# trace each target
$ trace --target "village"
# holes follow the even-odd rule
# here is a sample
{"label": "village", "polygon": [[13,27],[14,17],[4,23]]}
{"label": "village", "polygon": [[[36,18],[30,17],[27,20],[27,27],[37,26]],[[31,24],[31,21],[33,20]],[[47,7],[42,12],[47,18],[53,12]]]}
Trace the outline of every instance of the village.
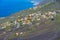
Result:
{"label": "village", "polygon": [[[44,7],[42,7],[42,9],[40,9],[41,7],[40,6],[37,6],[29,9],[29,10],[25,10],[23,12],[21,12],[21,14],[20,14],[20,12],[17,12],[17,14],[14,15],[14,16],[10,16],[7,18],[7,20],[5,19],[5,20],[4,19],[0,21],[0,38],[4,38],[4,40],[9,40],[10,39],[10,40],[14,38],[16,38],[20,40],[21,38],[24,39],[24,38],[27,38],[27,40],[29,40],[28,38],[30,38],[30,37],[35,37],[37,35],[38,36],[38,35],[42,35],[43,36],[46,33],[46,37],[48,35],[48,33],[50,33],[50,35],[57,32],[56,31],[60,31],[60,24],[59,23],[60,23],[60,18],[59,17],[60,17],[60,10],[58,8],[54,7],[56,4],[54,5],[54,3],[52,3],[45,6]],[[50,6],[53,6],[53,7]],[[49,5],[51,5],[49,6]],[[46,7],[44,8],[44,7]],[[52,9],[52,8],[54,8]],[[23,14],[21,15],[21,14]],[[53,5],[54,5],[54,6]],[[47,6],[48,6],[48,7]],[[23,16],[22,15],[23,15]],[[4,21],[3,20],[4,20]],[[6,20],[6,21],[5,20]],[[52,37],[52,36],[51,36]],[[54,37],[54,36],[53,37]],[[47,37],[46,38],[47,38]],[[45,39],[44,40],[45,40]]]}
{"label": "village", "polygon": [[[49,20],[54,21],[57,13],[54,11],[50,12],[52,11],[48,11],[47,13],[42,13],[39,11],[40,12],[30,14],[25,16],[26,17],[21,18],[20,16],[16,17],[18,18],[12,22],[10,21],[8,21],[4,23],[0,24],[0,29],[5,29],[6,31],[7,32],[12,30],[13,29],[23,28],[27,26],[25,25],[30,26],[35,24],[40,25],[41,22],[44,22]],[[23,32],[20,33],[23,34]],[[18,35],[18,33],[15,34]]]}

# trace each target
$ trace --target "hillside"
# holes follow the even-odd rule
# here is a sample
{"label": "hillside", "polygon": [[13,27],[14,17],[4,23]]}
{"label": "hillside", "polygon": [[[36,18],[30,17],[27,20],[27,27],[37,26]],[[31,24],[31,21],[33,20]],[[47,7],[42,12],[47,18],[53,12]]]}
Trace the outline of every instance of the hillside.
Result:
{"label": "hillside", "polygon": [[[38,38],[42,40],[48,40],[48,38],[51,38],[50,40],[52,39],[52,40],[55,40],[55,38],[56,38],[56,40],[59,40],[60,39],[60,25],[59,24],[60,24],[60,3],[58,1],[57,2],[49,3],[48,4],[44,5],[42,7],[40,5],[36,6],[37,8],[35,9],[35,7],[34,8],[30,8],[31,9],[23,10],[23,11],[15,13],[17,13],[10,16],[4,19],[2,19],[0,20],[0,23],[2,23],[3,25],[2,25],[3,28],[3,25],[6,26],[6,25],[3,24],[3,23],[8,22],[12,24],[10,26],[7,26],[7,28],[4,29],[4,32],[6,32],[6,34],[2,34],[2,37],[0,33],[0,38],[6,38],[11,40],[11,39],[17,38],[17,37],[20,38],[20,37],[24,39],[26,39],[28,40],[31,39],[31,40],[34,40],[35,38]],[[21,18],[25,18],[27,16],[28,17],[28,15],[36,13],[35,14],[40,14],[38,17],[38,18],[40,18],[41,20],[36,21],[37,19],[35,20],[35,18],[34,17],[37,17],[36,15],[35,16],[33,16],[33,18],[31,18],[31,20],[29,20],[32,24],[28,24],[28,25],[21,25],[22,24],[22,22],[19,22],[17,21],[19,18],[18,16],[20,16]],[[50,15],[50,16],[46,15],[45,13],[48,13],[49,14],[49,12],[51,13],[52,12],[52,13],[55,13],[56,12],[56,15]],[[46,19],[44,19],[45,18],[45,16],[47,16],[47,18]],[[56,38],[55,33],[58,37]],[[45,15],[44,17],[41,17],[41,16]],[[18,29],[15,29],[16,27],[18,27]],[[54,16],[50,18],[50,16]],[[17,36],[16,35],[15,33],[17,33]],[[17,25],[15,25],[17,23]],[[11,32],[10,30],[12,30]],[[21,20],[24,21],[24,20]],[[8,23],[7,24],[9,25]],[[19,33],[19,36],[18,33]],[[22,34],[22,33],[24,33]],[[4,37],[4,36],[6,36]],[[41,36],[39,37],[39,36]],[[40,13],[41,13],[41,14]],[[53,18],[53,19],[52,19]],[[34,20],[33,20],[34,19]],[[20,20],[19,21],[20,21]],[[32,21],[33,20],[33,21]],[[17,21],[17,22],[16,21]],[[19,25],[20,25],[20,26]],[[2,29],[3,30],[3,29]],[[18,32],[18,33],[17,33]],[[56,33],[57,33],[57,34]],[[20,34],[21,34],[21,35]],[[42,36],[42,37],[41,37]]]}

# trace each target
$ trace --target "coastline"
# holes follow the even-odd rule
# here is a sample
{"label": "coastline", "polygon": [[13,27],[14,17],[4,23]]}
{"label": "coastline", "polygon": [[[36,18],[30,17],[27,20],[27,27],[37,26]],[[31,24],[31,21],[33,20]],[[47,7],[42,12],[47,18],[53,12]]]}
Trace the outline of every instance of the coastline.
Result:
{"label": "coastline", "polygon": [[[26,10],[29,10],[31,8],[32,10],[34,7],[38,7],[38,6],[42,8],[43,7],[46,5],[50,4],[52,1],[51,2],[48,2],[49,0],[47,2],[45,1],[45,2],[44,1],[39,3],[36,2],[36,3],[33,3],[33,6],[29,8],[27,8],[18,12],[21,12],[25,10],[26,11]],[[5,17],[0,17],[0,19],[4,19],[4,18],[9,17],[17,13],[17,12],[14,13],[11,13],[11,15]],[[53,1],[54,2],[54,1]],[[44,3],[43,3],[44,2]]]}
{"label": "coastline", "polygon": [[[55,25],[54,26],[52,25],[52,26],[49,26],[50,25],[49,23],[46,25],[47,28],[47,25],[49,26],[48,28],[50,29],[50,31],[49,30],[45,32],[45,30],[44,30],[45,33],[48,34],[48,33],[55,32],[56,30],[55,30],[56,27],[55,27]],[[51,8],[51,5],[50,6],[47,4],[45,6],[43,6],[43,9],[40,9],[44,11],[45,8],[45,11],[46,11],[46,8],[49,8],[50,11],[52,11],[50,10],[50,7],[51,9],[53,8],[55,10],[53,7]],[[27,11],[28,13],[31,12],[31,10],[33,10],[33,8],[31,10],[30,11],[28,9],[27,10],[25,10],[23,12],[18,12],[18,13],[16,13],[18,17],[19,13],[26,13],[28,16]],[[16,16],[15,15],[12,15],[10,17],[8,17],[8,19],[13,16],[14,19]],[[33,37],[37,35],[32,35],[32,38],[31,39],[36,38],[36,37]],[[39,35],[41,31],[39,32],[37,36],[39,35],[39,37],[38,38],[41,36],[41,35]],[[26,38],[29,39],[30,36]],[[52,27],[52,30],[49,27]],[[47,5],[48,7],[46,7]],[[44,25],[43,27],[45,27]],[[46,32],[48,32],[48,33],[46,33]],[[43,36],[43,34],[42,35]],[[52,6],[53,6],[53,5]],[[39,8],[38,9],[39,9]],[[48,9],[47,9],[48,10]],[[29,11],[29,12],[28,12]],[[36,12],[37,12],[37,11]],[[23,14],[22,15],[23,15]],[[25,16],[26,16],[26,15]],[[40,27],[40,26],[39,26]],[[52,27],[53,26],[53,27]],[[40,29],[40,28],[39,28]],[[45,29],[45,28],[44,28]],[[53,29],[54,29],[54,30]],[[52,31],[53,30],[53,31]],[[50,31],[51,31],[51,32]],[[36,33],[37,34],[37,33]],[[8,37],[7,37],[8,38]],[[19,37],[20,38],[20,37]],[[18,38],[17,38],[18,39]]]}

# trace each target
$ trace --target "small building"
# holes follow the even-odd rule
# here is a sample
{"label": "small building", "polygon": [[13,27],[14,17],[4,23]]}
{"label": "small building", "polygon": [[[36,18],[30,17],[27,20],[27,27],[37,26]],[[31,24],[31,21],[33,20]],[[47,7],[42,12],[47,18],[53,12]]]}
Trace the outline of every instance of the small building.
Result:
{"label": "small building", "polygon": [[45,15],[41,15],[43,19],[44,17],[46,20],[47,16]]}
{"label": "small building", "polygon": [[23,24],[30,24],[31,23],[30,20],[24,20]]}
{"label": "small building", "polygon": [[17,21],[19,22],[23,21],[21,19],[21,17],[18,17]]}
{"label": "small building", "polygon": [[16,35],[17,36],[20,34],[17,32]]}
{"label": "small building", "polygon": [[30,16],[27,16],[27,19],[30,20],[32,19],[32,16],[28,15]]}
{"label": "small building", "polygon": [[20,32],[20,35],[24,34],[22,33],[24,32]]}

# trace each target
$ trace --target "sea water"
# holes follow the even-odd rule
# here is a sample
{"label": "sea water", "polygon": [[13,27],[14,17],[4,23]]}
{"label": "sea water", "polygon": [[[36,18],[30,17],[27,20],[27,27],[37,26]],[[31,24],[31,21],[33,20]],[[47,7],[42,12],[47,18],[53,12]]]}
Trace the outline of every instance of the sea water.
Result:
{"label": "sea water", "polygon": [[[0,0],[0,17],[6,17],[10,15],[20,11],[26,9],[27,9],[34,6],[33,4],[34,4],[38,3],[36,1],[38,0],[34,1],[36,0],[31,1],[33,0]],[[41,2],[42,0],[39,1]],[[32,2],[33,2],[33,3],[32,4]]]}

